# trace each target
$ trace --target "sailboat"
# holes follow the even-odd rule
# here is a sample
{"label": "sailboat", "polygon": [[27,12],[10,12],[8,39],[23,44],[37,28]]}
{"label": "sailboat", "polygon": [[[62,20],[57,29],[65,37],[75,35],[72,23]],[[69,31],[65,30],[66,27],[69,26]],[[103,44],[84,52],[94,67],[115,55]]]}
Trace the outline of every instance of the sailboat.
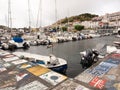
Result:
{"label": "sailboat", "polygon": [[13,34],[12,29],[12,23],[11,10],[11,0],[8,0],[8,28],[10,29],[11,39],[6,43],[2,43],[1,48],[5,50],[14,50],[19,48],[23,48],[26,49],[30,47],[29,42],[24,41],[24,40],[21,36],[17,36],[16,34],[16,36],[12,36],[12,32]]}
{"label": "sailboat", "polygon": [[120,28],[118,28],[117,32],[118,30],[118,34],[115,36],[118,38],[120,38]]}

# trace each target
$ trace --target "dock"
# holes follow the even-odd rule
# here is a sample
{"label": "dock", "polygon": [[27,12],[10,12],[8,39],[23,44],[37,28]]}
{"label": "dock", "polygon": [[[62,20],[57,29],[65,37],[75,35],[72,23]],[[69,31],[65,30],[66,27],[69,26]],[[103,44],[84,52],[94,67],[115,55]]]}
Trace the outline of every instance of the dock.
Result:
{"label": "dock", "polygon": [[43,67],[39,65],[34,64],[25,59],[21,59],[15,55],[11,53],[1,50],[0,51],[0,90],[120,90],[120,53],[114,53],[107,56],[104,59],[100,60],[95,64],[74,78],[70,78],[66,76],[53,71],[47,68]]}

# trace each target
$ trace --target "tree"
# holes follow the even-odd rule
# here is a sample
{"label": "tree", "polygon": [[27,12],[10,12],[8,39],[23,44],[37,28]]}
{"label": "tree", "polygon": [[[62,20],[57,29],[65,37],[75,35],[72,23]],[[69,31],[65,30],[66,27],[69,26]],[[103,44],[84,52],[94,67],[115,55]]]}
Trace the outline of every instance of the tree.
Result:
{"label": "tree", "polygon": [[62,27],[63,32],[64,31],[67,31],[68,28],[64,26],[65,27]]}
{"label": "tree", "polygon": [[73,22],[75,20],[73,18],[69,18],[69,22]]}
{"label": "tree", "polygon": [[67,23],[68,22],[68,18],[67,17],[60,22],[62,23]]}
{"label": "tree", "polygon": [[80,31],[85,28],[83,27],[85,26],[79,25],[75,25],[74,28],[79,31]]}

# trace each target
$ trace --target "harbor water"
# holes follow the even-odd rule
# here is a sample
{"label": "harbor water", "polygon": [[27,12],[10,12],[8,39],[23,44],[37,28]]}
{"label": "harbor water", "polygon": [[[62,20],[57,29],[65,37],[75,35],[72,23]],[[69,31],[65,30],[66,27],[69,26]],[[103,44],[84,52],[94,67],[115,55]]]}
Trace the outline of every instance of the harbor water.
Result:
{"label": "harbor water", "polygon": [[97,38],[82,40],[78,41],[74,41],[62,43],[56,44],[53,45],[53,48],[48,48],[45,46],[32,46],[27,50],[18,49],[17,51],[28,52],[38,54],[44,55],[48,55],[52,53],[52,54],[56,55],[56,56],[64,59],[67,60],[68,64],[68,67],[66,75],[71,78],[73,78],[85,70],[83,69],[82,68],[80,64],[80,54],[79,54],[80,52],[85,50],[87,49],[94,48],[99,44],[113,44],[113,41],[119,41],[119,38],[117,38],[114,36],[106,36],[104,37]]}

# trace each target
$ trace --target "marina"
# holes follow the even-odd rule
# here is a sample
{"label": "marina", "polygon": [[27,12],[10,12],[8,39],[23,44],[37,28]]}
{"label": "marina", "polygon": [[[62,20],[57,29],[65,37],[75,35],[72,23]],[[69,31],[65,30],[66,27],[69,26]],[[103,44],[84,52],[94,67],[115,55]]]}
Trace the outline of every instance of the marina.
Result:
{"label": "marina", "polygon": [[120,15],[119,0],[100,1],[90,0],[92,1],[82,0],[48,0],[0,0],[0,62],[0,90],[120,90]]}
{"label": "marina", "polygon": [[[52,54],[51,53],[58,57],[62,58],[66,60],[67,60],[68,65],[67,72],[66,71],[67,76],[73,78],[83,71],[84,71],[84,70],[80,64],[80,58],[81,60],[80,53],[80,52],[85,51],[83,50],[90,49],[94,48],[100,44],[101,47],[101,43],[103,45],[108,44],[108,45],[112,45],[114,41],[118,41],[119,43],[119,38],[117,38],[113,35],[114,36],[108,36],[97,38],[83,40],[72,42],[59,43],[59,44],[56,43],[53,47],[53,51],[52,48],[48,48],[45,46],[32,46],[27,50],[19,49],[15,51],[26,52],[37,54],[50,56],[48,55]],[[73,73],[70,72],[75,72]],[[100,43],[98,42],[102,42]],[[73,47],[75,48],[72,48]]]}

